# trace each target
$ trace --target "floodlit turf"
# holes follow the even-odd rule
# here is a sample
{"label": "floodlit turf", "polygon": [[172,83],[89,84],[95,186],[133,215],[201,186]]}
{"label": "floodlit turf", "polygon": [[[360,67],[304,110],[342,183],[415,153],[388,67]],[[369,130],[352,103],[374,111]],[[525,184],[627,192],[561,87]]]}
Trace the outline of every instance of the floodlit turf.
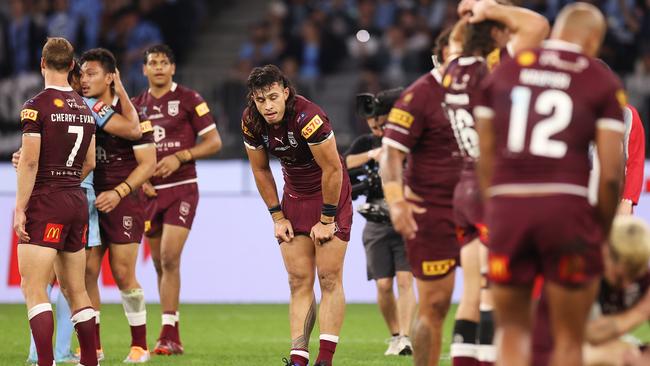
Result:
{"label": "floodlit turf", "polygon": [[[227,366],[233,365],[282,366],[281,358],[287,356],[289,343],[286,305],[181,305],[181,332],[186,351],[184,356],[176,357],[154,356],[150,365],[204,365]],[[410,357],[383,356],[386,346],[384,342],[387,332],[376,306],[365,304],[353,304],[348,306],[345,322],[335,360],[337,365],[343,366],[394,365],[413,365]],[[28,325],[23,305],[0,305],[0,365],[24,365],[28,348]],[[130,337],[127,323],[120,305],[107,305],[102,308],[102,342],[107,358],[101,366],[123,365],[122,361],[128,351]],[[153,347],[160,328],[160,307],[151,304],[148,308],[148,346]],[[445,343],[441,365],[449,365],[447,357],[454,307],[445,325]],[[636,335],[650,342],[650,328],[644,326]],[[318,348],[317,329],[310,345],[314,356]]]}

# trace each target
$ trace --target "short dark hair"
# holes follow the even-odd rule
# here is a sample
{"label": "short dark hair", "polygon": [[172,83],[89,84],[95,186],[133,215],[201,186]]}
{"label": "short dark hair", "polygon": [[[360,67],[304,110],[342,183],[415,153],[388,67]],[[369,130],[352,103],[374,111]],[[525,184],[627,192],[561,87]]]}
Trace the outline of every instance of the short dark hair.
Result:
{"label": "short dark hair", "polygon": [[255,67],[250,73],[246,84],[248,89],[247,100],[247,107],[248,113],[247,118],[251,123],[252,129],[257,132],[261,131],[266,122],[261,114],[257,109],[254,99],[254,92],[265,89],[276,83],[285,88],[289,88],[289,95],[286,102],[286,107],[284,117],[286,119],[292,117],[295,111],[294,109],[296,93],[295,89],[287,76],[275,65],[270,64],[260,67]]}
{"label": "short dark hair", "polygon": [[497,45],[492,36],[492,31],[494,28],[501,29],[505,29],[505,25],[495,21],[487,20],[482,22],[472,24],[472,23],[466,25],[466,32],[463,44],[463,56],[476,56],[474,55],[485,57],[496,48]]}
{"label": "short dark hair", "polygon": [[116,61],[115,57],[112,52],[104,48],[95,48],[87,51],[83,53],[80,59],[80,63],[82,64],[86,62],[93,61],[99,62],[106,73],[116,73]]}
{"label": "short dark hair", "polygon": [[171,64],[176,64],[175,56],[172,50],[168,45],[164,44],[157,44],[148,48],[144,51],[143,58],[143,64],[146,64],[148,60],[148,56],[152,54],[164,54],[169,60]]}
{"label": "short dark hair", "polygon": [[448,46],[450,38],[453,28],[453,26],[449,26],[441,31],[435,40],[435,44],[433,50],[433,55],[436,56],[440,63],[445,63],[444,54],[444,48]]}
{"label": "short dark hair", "polygon": [[68,78],[68,83],[72,85],[73,81],[75,80],[79,80],[80,78],[81,73],[80,64],[78,60],[76,59],[72,59],[74,60],[74,64],[73,68],[69,71]]}
{"label": "short dark hair", "polygon": [[49,37],[47,40],[42,50],[42,55],[46,67],[61,72],[68,71],[72,65],[74,57],[74,49],[70,42],[64,38],[60,37]]}

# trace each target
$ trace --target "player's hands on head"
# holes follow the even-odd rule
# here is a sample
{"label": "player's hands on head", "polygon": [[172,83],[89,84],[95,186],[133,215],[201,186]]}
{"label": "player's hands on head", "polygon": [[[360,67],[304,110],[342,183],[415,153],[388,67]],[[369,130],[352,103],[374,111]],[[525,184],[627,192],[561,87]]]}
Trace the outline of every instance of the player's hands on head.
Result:
{"label": "player's hands on head", "polygon": [[158,161],[154,175],[156,177],[166,178],[180,168],[181,164],[180,160],[176,156],[172,154],[165,157]]}
{"label": "player's hands on head", "polygon": [[24,210],[16,209],[14,213],[14,229],[19,239],[19,243],[30,243],[30,238],[25,228],[26,222],[26,216]]}
{"label": "player's hands on head", "polygon": [[21,149],[20,147],[17,151],[12,154],[12,159],[11,161],[14,168],[17,169],[21,153]]}
{"label": "player's hands on head", "polygon": [[396,202],[389,205],[391,219],[394,229],[404,237],[410,239],[414,238],[418,229],[417,224],[414,218],[414,214],[421,214],[427,211],[426,209],[404,200]]}
{"label": "player's hands on head", "polygon": [[457,8],[457,12],[459,17],[462,17],[468,14],[471,14],[473,6],[478,1],[476,0],[461,0]]}
{"label": "player's hands on head", "polygon": [[312,228],[310,233],[310,237],[316,245],[322,245],[331,240],[332,240],[337,230],[337,226],[335,222],[329,224],[325,224],[321,222],[317,222]]}
{"label": "player's hands on head", "polygon": [[274,234],[277,239],[283,242],[290,242],[294,238],[294,234],[291,222],[287,218],[284,218],[274,221]]}
{"label": "player's hands on head", "polygon": [[489,9],[496,5],[498,5],[495,0],[481,0],[479,1],[475,1],[471,9],[471,15],[469,18],[469,23],[478,23],[486,20],[486,14]]}
{"label": "player's hands on head", "polygon": [[114,84],[116,91],[119,90],[123,90],[125,89],[121,80],[121,76],[119,71],[120,70],[116,68],[115,73],[113,73],[113,78]]}
{"label": "player's hands on head", "polygon": [[156,197],[157,195],[157,193],[155,189],[152,184],[148,181],[147,180],[144,184],[143,182],[142,189],[143,191],[147,197]]}
{"label": "player's hands on head", "polygon": [[96,200],[95,205],[98,210],[102,212],[107,213],[111,212],[119,203],[121,199],[118,193],[114,190],[109,190],[101,193],[97,196]]}

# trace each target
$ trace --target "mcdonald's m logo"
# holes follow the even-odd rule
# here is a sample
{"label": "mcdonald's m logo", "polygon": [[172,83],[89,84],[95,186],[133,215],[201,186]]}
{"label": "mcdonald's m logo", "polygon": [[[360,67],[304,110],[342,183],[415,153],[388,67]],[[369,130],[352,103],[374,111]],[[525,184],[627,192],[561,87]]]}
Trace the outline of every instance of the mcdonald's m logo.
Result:
{"label": "mcdonald's m logo", "polygon": [[61,239],[61,233],[63,229],[63,225],[59,224],[56,224],[48,223],[45,229],[43,240],[45,242],[55,243],[59,243]]}

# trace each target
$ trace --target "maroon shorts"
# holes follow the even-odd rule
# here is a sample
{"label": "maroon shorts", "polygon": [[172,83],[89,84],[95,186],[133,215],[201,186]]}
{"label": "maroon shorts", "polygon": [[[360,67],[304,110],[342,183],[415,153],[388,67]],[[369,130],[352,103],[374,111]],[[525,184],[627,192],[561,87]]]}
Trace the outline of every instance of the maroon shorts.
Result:
{"label": "maroon shorts", "polygon": [[88,204],[86,196],[82,188],[58,191],[46,194],[41,194],[30,197],[26,211],[26,230],[30,238],[30,244],[53,248],[60,251],[75,252],[84,248],[87,241],[88,219]]}
{"label": "maroon shorts", "polygon": [[537,274],[541,274],[547,280],[566,286],[580,286],[602,273],[603,266],[601,254],[601,247],[604,238],[597,217],[596,209],[589,204],[586,198],[570,195],[558,195],[554,196],[524,197],[507,197],[501,196],[490,199],[486,205],[486,221],[490,229],[489,248],[489,279],[496,283],[509,285],[532,285]]}
{"label": "maroon shorts", "polygon": [[123,198],[115,209],[108,213],[99,212],[99,219],[100,233],[103,245],[112,244],[121,244],[140,243],[144,232],[144,206],[145,204],[143,192],[139,189]]}
{"label": "maroon shorts", "polygon": [[191,229],[199,199],[198,186],[195,182],[161,189],[157,189],[157,197],[145,198],[146,202],[146,209],[145,234],[148,236],[153,236],[157,234],[162,230],[163,224],[173,225]]}
{"label": "maroon shorts", "polygon": [[460,244],[464,245],[479,237],[482,243],[487,243],[487,237],[488,231],[484,221],[484,212],[483,201],[480,192],[478,179],[474,170],[465,169],[461,174],[460,182],[455,187],[453,200],[454,212],[454,218],[456,226],[457,237]]}
{"label": "maroon shorts", "polygon": [[422,280],[434,280],[439,279],[453,272],[459,261],[460,247],[457,241],[454,223],[452,219],[453,210],[451,205],[447,206],[436,205],[418,202],[413,202],[417,205],[426,209],[425,213],[413,215],[419,228],[414,239],[405,239],[407,256],[414,276]]}
{"label": "maroon shorts", "polygon": [[[294,231],[294,235],[305,235],[309,236],[312,228],[320,219],[323,201],[321,194],[304,197],[285,191],[283,197],[281,206],[284,215],[291,223]],[[337,229],[335,236],[345,242],[349,242],[352,222],[353,212],[351,197],[351,188],[349,180],[344,179],[341,190],[339,202],[337,206],[337,212],[335,217]]]}

